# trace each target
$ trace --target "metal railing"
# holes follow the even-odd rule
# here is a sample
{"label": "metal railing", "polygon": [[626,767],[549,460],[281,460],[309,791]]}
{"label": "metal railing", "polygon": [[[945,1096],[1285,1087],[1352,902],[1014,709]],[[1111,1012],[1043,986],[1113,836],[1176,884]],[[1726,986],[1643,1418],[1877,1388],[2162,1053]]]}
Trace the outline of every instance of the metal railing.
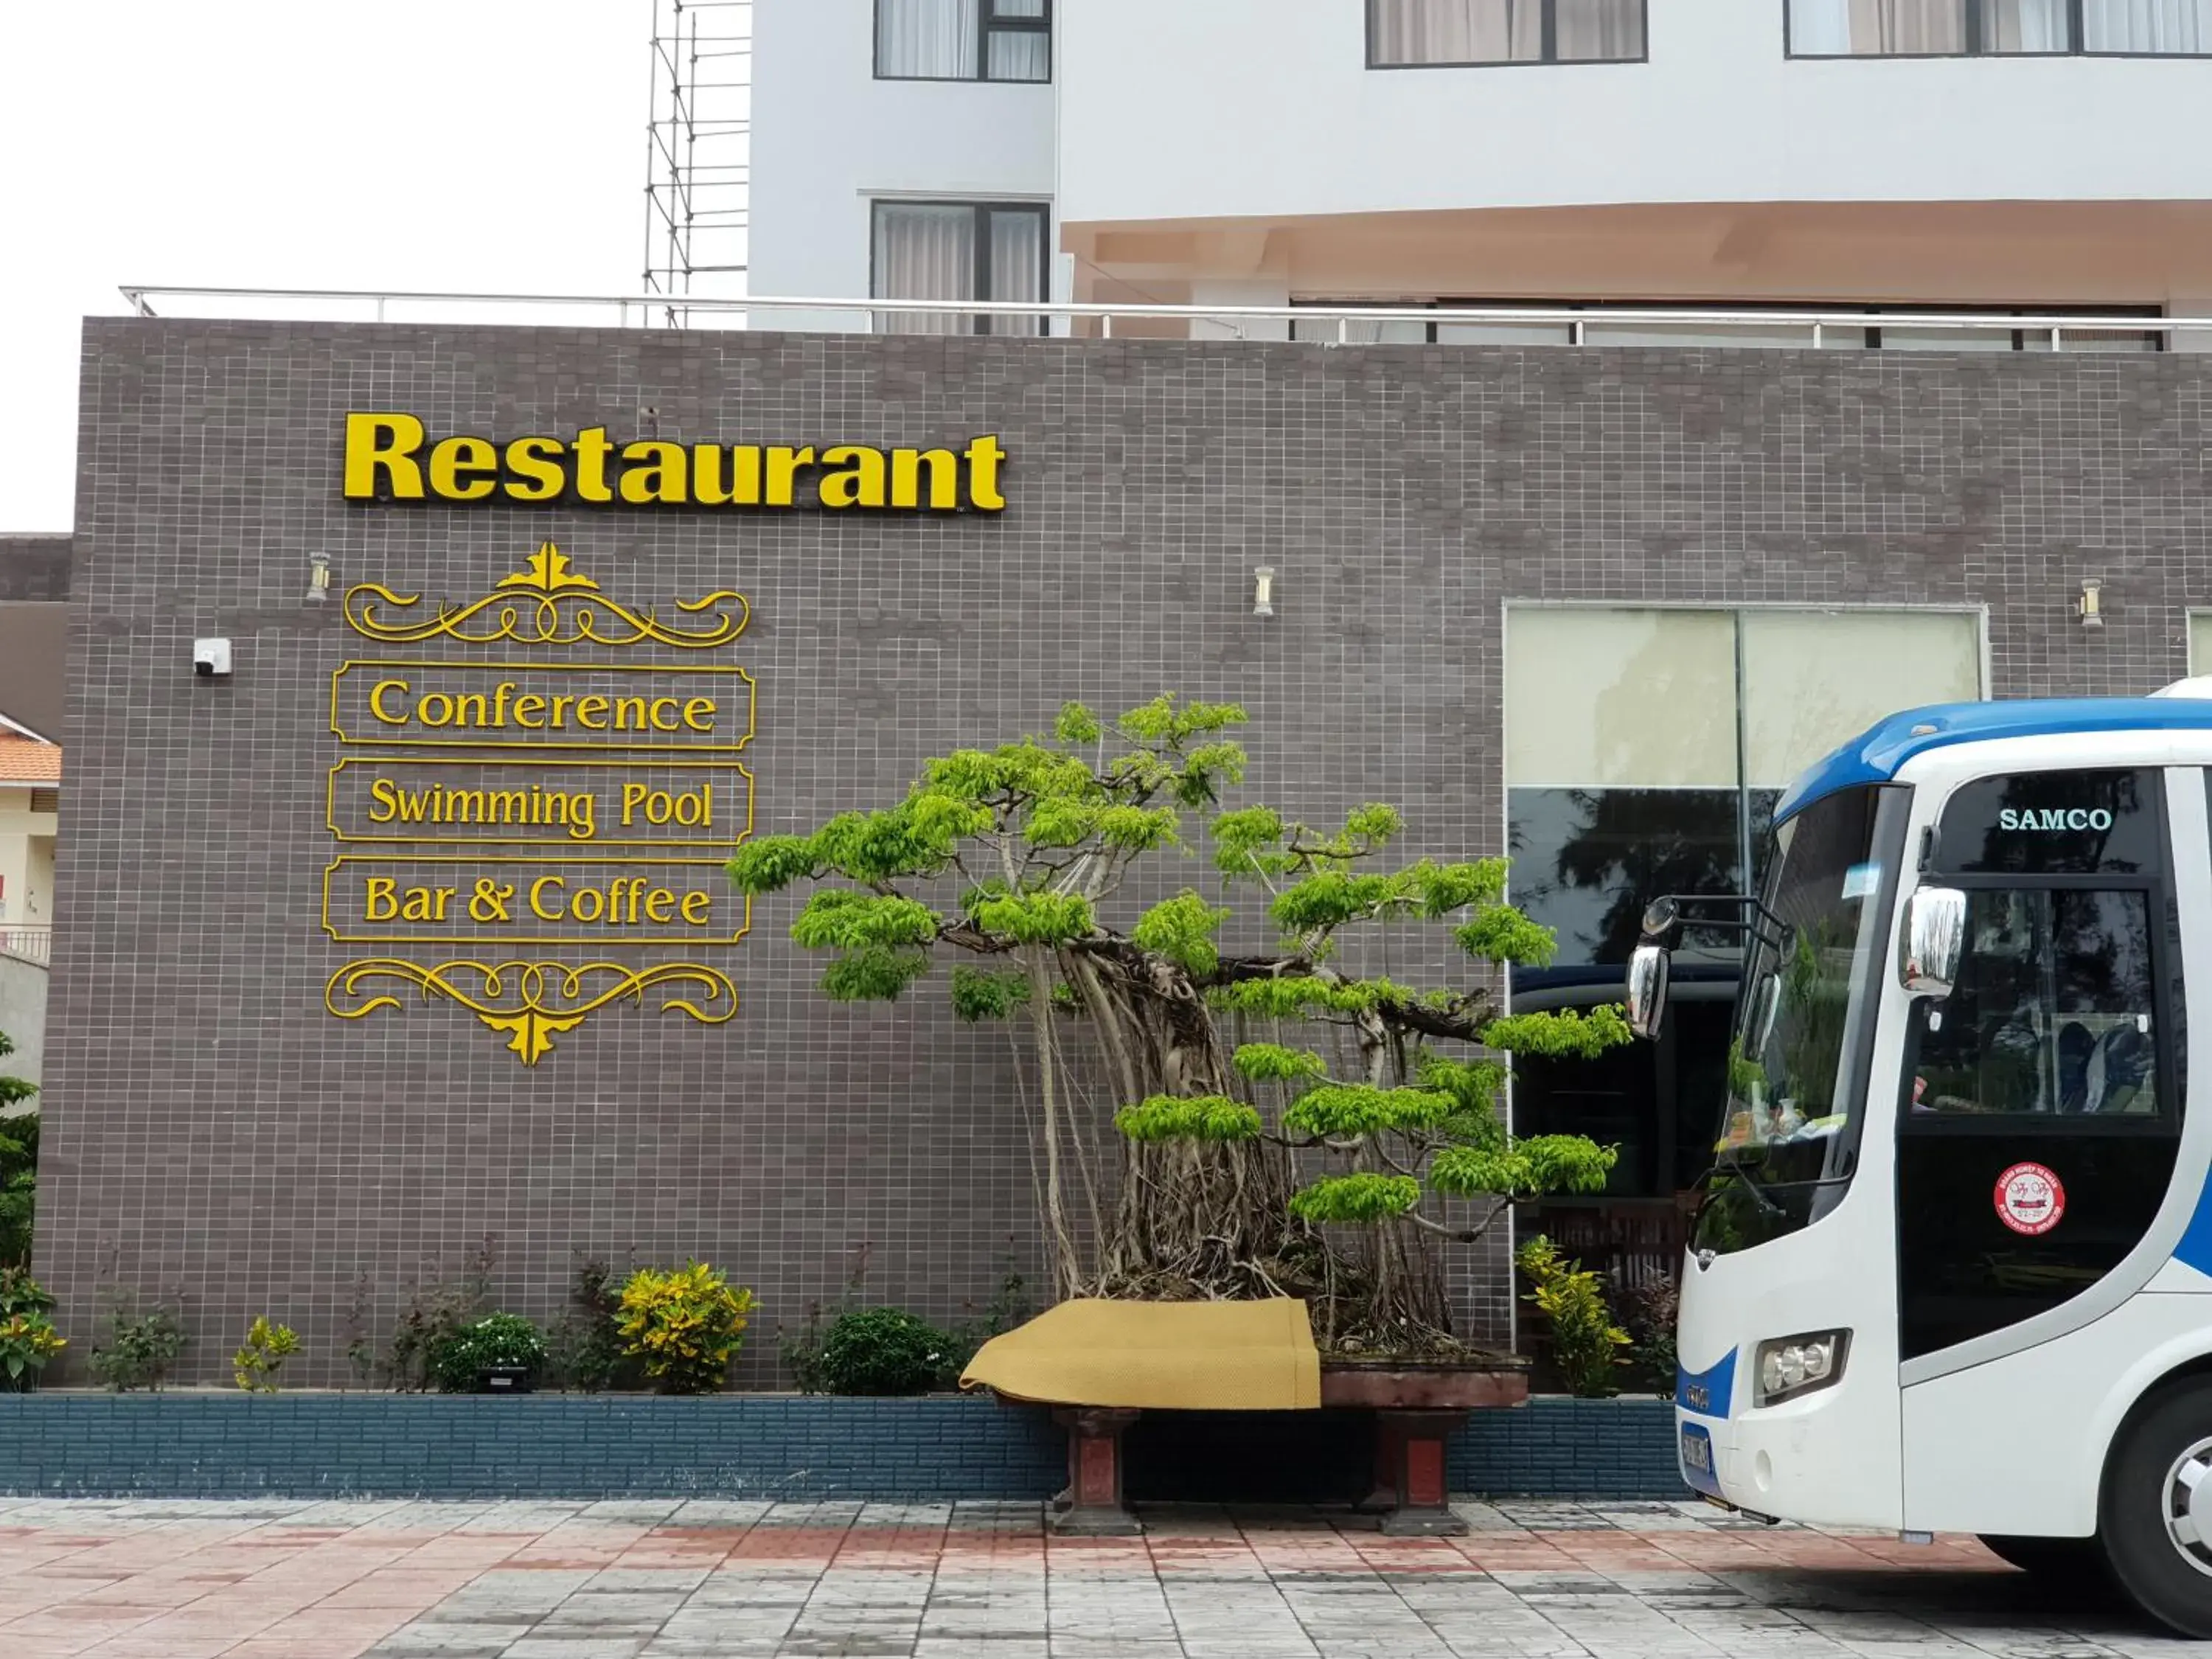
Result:
{"label": "metal railing", "polygon": [[1756,333],[1770,346],[1776,331],[1802,328],[1810,348],[1824,347],[1829,331],[1905,330],[1969,336],[1995,332],[2044,336],[2051,349],[2063,349],[2068,335],[2157,337],[2170,348],[2185,335],[2212,337],[2212,319],[2055,313],[2013,315],[1968,311],[1936,313],[1824,308],[1734,311],[1666,307],[1216,306],[1104,302],[930,301],[843,297],[539,295],[398,290],[221,288],[129,284],[119,291],[138,316],[169,315],[155,302],[218,303],[218,310],[180,313],[233,318],[256,315],[270,306],[367,310],[368,317],[294,316],[297,320],[443,321],[443,315],[395,316],[393,312],[464,313],[493,307],[526,315],[552,310],[580,311],[619,327],[716,325],[746,328],[757,313],[772,319],[794,312],[815,327],[840,327],[822,319],[857,319],[860,332],[878,330],[883,318],[1025,319],[1042,322],[1047,333],[1113,337],[1116,323],[1139,325],[1148,337],[1160,337],[1160,325],[1212,325],[1231,337],[1282,339],[1297,325],[1302,342],[1323,345],[1354,343],[1355,330],[1389,323],[1563,328],[1567,336],[1557,344],[1583,345],[1588,326],[1693,330],[1702,334]]}

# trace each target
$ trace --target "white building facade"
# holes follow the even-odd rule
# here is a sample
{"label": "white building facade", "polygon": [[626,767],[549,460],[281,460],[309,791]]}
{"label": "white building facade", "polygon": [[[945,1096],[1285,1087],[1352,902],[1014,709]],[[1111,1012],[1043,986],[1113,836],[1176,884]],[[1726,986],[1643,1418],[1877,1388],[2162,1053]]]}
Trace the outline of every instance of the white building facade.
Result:
{"label": "white building facade", "polygon": [[[757,0],[751,291],[758,295],[1231,305],[1565,303],[1593,307],[1584,342],[1632,343],[1650,331],[1603,321],[1608,304],[1847,307],[2205,315],[2212,301],[2212,0]],[[1444,325],[1376,324],[1370,338],[1567,339],[1559,326]],[[1029,321],[875,317],[860,309],[781,319],[774,326],[1029,328]],[[2150,349],[2154,337],[2119,327],[2066,343]],[[1846,331],[1824,344],[1923,344],[1893,326],[1881,337]],[[2000,331],[1983,345],[2035,347]]]}

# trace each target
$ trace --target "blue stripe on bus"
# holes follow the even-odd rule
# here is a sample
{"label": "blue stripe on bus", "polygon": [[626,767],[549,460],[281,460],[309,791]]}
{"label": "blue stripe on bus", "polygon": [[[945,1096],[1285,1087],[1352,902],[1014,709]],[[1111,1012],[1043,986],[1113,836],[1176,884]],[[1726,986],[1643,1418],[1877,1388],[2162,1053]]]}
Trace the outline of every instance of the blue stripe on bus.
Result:
{"label": "blue stripe on bus", "polygon": [[2208,1180],[2201,1190],[2192,1215],[2173,1251],[2173,1259],[2212,1277],[2212,1180]]}
{"label": "blue stripe on bus", "polygon": [[1729,1416],[1736,1352],[1732,1348],[1723,1358],[1704,1371],[1691,1374],[1679,1365],[1675,1402],[1682,1410],[1724,1419]]}

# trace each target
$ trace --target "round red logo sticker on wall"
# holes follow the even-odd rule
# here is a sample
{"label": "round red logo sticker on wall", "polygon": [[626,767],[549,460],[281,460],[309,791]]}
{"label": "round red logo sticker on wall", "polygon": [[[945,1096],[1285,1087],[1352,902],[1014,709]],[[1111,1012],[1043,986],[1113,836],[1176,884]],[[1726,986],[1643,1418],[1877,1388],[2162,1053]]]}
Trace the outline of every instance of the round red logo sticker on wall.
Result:
{"label": "round red logo sticker on wall", "polygon": [[2054,1171],[2039,1163],[2024,1162],[2009,1166],[1997,1179],[1993,1199],[1999,1219],[2011,1231],[2027,1236],[2039,1236],[2054,1228],[2063,1217],[2065,1204],[2064,1187]]}

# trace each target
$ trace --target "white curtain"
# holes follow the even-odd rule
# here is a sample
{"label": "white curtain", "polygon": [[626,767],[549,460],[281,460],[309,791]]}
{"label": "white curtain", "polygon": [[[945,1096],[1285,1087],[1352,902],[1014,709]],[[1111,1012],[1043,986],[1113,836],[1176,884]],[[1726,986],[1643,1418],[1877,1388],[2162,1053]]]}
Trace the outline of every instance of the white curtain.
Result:
{"label": "white curtain", "polygon": [[[878,298],[955,301],[975,297],[975,210],[970,207],[913,204],[878,204],[876,208],[872,292]],[[971,331],[971,319],[956,313],[918,314],[886,313],[877,315],[877,331],[890,333],[959,333]]]}
{"label": "white curtain", "polygon": [[[1790,0],[1790,44],[1793,53],[1801,56],[1841,55],[1863,56],[1959,53],[1966,50],[1966,0]],[[2021,0],[2023,5],[2041,3],[2041,0]]]}
{"label": "white curtain", "polygon": [[1638,58],[1644,55],[1643,0],[1556,0],[1555,54],[1559,61],[1601,61]]}
{"label": "white curtain", "polygon": [[2070,51],[2067,0],[1981,0],[1982,50],[1992,53],[2058,53]]}
{"label": "white curtain", "polygon": [[1044,32],[1033,30],[1000,30],[992,31],[988,44],[988,79],[998,82],[1042,82],[1049,80],[1049,35]]}
{"label": "white curtain", "polygon": [[2084,0],[2084,47],[2087,52],[2188,54],[2212,52],[2212,0]]}
{"label": "white curtain", "polygon": [[1373,55],[1378,64],[1411,64],[1533,61],[1541,57],[1541,0],[1375,0]]}
{"label": "white curtain", "polygon": [[[1036,211],[993,211],[990,229],[990,298],[994,301],[1036,301],[1043,300],[1043,215]],[[990,319],[990,332],[1003,334],[1036,334],[1042,331],[1039,321],[1031,318],[994,316]]]}
{"label": "white curtain", "polygon": [[878,0],[877,73],[888,77],[974,79],[978,74],[980,6],[984,0]]}

